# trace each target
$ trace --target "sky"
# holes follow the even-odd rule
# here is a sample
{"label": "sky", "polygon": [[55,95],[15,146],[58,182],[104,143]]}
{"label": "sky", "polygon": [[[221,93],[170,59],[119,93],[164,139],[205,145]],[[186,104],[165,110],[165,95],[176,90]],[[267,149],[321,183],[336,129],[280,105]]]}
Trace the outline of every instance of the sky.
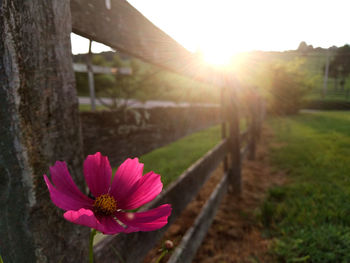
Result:
{"label": "sky", "polygon": [[[200,51],[210,60],[219,60],[235,53],[255,50],[272,51],[280,51],[296,49],[301,41],[314,46],[327,48],[334,45],[341,46],[350,42],[350,17],[349,13],[350,7],[350,0],[336,0],[328,1],[320,0],[316,1],[312,0],[210,0],[127,0],[130,4],[140,11],[143,15],[190,51]],[[72,48],[74,54],[88,52],[88,41],[75,35],[72,38]],[[95,53],[110,49],[108,47],[94,43],[92,48]]]}

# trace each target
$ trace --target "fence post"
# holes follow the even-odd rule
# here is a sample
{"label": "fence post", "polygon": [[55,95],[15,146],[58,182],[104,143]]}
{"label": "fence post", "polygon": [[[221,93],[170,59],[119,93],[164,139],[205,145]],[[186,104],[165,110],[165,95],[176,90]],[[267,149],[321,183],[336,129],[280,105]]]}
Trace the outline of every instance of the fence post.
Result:
{"label": "fence post", "polygon": [[[225,110],[227,106],[224,99],[225,93],[224,95],[225,88],[222,86],[221,85],[220,92],[220,97],[221,115],[221,133],[222,139],[228,138],[227,137],[227,126],[226,124],[227,120]],[[225,156],[224,161],[223,159],[224,171],[227,172],[228,170],[228,156]]]}
{"label": "fence post", "polygon": [[242,189],[241,168],[240,142],[239,114],[238,109],[238,100],[235,89],[236,89],[238,84],[234,84],[237,86],[229,86],[227,97],[228,101],[226,108],[227,111],[226,116],[228,118],[229,128],[229,145],[230,149],[229,149],[231,157],[230,159],[229,178],[229,192],[235,194],[241,194]]}
{"label": "fence post", "polygon": [[262,132],[263,122],[265,118],[265,110],[266,112],[265,105],[265,100],[260,96],[258,96],[258,113],[257,111],[258,120],[257,139],[260,140],[261,134]]}
{"label": "fence post", "polygon": [[91,110],[94,111],[95,111],[96,107],[95,93],[94,76],[93,68],[92,63],[92,41],[90,38],[89,43],[89,49],[87,59],[87,63],[88,79],[88,83],[90,95],[91,105]]}
{"label": "fence post", "polygon": [[249,111],[251,119],[251,126],[249,129],[248,142],[249,146],[248,156],[248,160],[255,160],[256,150],[256,144],[258,139],[259,127],[259,101],[257,97],[254,93],[252,93],[249,107]]}
{"label": "fence post", "polygon": [[64,220],[62,216],[63,212],[52,204],[43,176],[57,160],[67,160],[73,180],[83,189],[84,181],[82,174],[83,157],[79,115],[72,64],[70,37],[71,30],[70,1],[66,0],[38,1],[5,0],[0,2],[0,109],[0,208],[0,254],[5,262],[21,263],[48,262],[81,262],[88,250],[88,228],[80,227]]}

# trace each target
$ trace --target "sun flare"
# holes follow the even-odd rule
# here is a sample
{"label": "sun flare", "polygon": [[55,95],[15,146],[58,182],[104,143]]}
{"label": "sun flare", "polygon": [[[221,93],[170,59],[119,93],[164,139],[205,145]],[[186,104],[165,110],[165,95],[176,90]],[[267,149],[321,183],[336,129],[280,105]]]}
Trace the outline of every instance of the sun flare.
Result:
{"label": "sun flare", "polygon": [[244,52],[244,45],[238,45],[241,43],[235,43],[232,39],[226,38],[226,39],[222,36],[219,38],[220,42],[218,41],[210,43],[209,41],[202,41],[200,46],[198,49],[204,62],[216,66],[220,67],[224,67],[229,65],[233,63],[236,58],[240,53]]}
{"label": "sun flare", "polygon": [[218,50],[212,49],[214,50],[209,50],[203,51],[203,58],[206,63],[212,64],[216,66],[224,66],[229,64],[232,56],[228,54],[229,53],[224,50]]}

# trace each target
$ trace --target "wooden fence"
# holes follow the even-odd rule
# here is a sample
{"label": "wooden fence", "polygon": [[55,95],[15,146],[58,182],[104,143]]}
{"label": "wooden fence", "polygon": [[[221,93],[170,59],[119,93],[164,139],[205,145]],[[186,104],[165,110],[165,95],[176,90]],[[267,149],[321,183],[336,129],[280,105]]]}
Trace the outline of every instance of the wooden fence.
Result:
{"label": "wooden fence", "polygon": [[[124,260],[119,262],[141,262],[146,255],[157,243],[162,237],[171,224],[179,217],[181,213],[194,198],[204,184],[209,178],[211,174],[222,162],[226,162],[223,177],[217,185],[191,227],[183,237],[181,242],[177,247],[171,256],[168,262],[173,263],[191,262],[196,252],[207,232],[213,220],[222,198],[228,189],[233,194],[240,194],[242,189],[241,180],[241,161],[248,156],[250,160],[255,158],[255,148],[261,129],[262,121],[264,117],[264,105],[260,98],[257,97],[256,103],[252,105],[249,118],[249,126],[243,133],[234,128],[238,126],[238,119],[232,119],[232,102],[223,100],[223,121],[222,125],[223,131],[227,130],[227,123],[229,127],[228,137],[224,131],[222,141],[191,166],[174,182],[154,200],[142,209],[148,209],[153,208],[165,203],[171,204],[173,209],[167,225],[158,231],[150,232],[140,232],[126,235],[122,234],[115,236],[109,236],[104,239],[95,246],[95,250],[96,262],[118,262],[120,256]],[[226,94],[233,99],[232,94]]]}
{"label": "wooden fence", "polygon": [[71,31],[161,67],[195,79],[213,84],[221,89],[223,122],[222,127],[223,141],[194,164],[146,208],[150,208],[162,203],[172,203],[173,210],[167,226],[155,232],[142,232],[108,237],[95,247],[97,262],[116,262],[116,256],[113,252],[116,248],[126,262],[139,262],[161,237],[169,226],[193,198],[220,162],[224,161],[225,172],[224,176],[211,195],[195,222],[171,257],[170,262],[190,262],[212,221],[219,203],[227,190],[238,195],[241,191],[241,160],[247,155],[252,158],[261,125],[262,115],[262,103],[253,103],[251,123],[246,132],[240,133],[239,124],[239,103],[235,92],[239,86],[230,73],[220,71],[202,63],[192,54],[151,23],[126,1],[122,0],[76,0],[30,1],[6,0],[0,2],[0,54],[4,55],[0,62],[0,94],[2,102],[0,106],[0,173],[2,183],[0,187],[2,212],[0,216],[0,252],[6,262],[82,262],[87,254],[88,245],[84,237],[88,237],[88,229],[65,222],[57,208],[52,205],[42,176],[56,160],[67,160],[72,177],[79,187],[84,188],[84,182],[81,172],[83,160],[80,126],[69,39]]}

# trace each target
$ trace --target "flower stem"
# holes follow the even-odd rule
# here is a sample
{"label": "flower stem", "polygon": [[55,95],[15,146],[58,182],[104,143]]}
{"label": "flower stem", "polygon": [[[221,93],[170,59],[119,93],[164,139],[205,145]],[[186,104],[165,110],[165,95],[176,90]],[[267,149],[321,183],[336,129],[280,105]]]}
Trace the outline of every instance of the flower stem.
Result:
{"label": "flower stem", "polygon": [[89,248],[89,263],[93,263],[94,262],[93,249],[93,244],[94,238],[97,232],[95,229],[91,229],[90,237]]}
{"label": "flower stem", "polygon": [[165,249],[159,257],[156,262],[156,263],[160,263],[161,259],[168,253],[168,250]]}

